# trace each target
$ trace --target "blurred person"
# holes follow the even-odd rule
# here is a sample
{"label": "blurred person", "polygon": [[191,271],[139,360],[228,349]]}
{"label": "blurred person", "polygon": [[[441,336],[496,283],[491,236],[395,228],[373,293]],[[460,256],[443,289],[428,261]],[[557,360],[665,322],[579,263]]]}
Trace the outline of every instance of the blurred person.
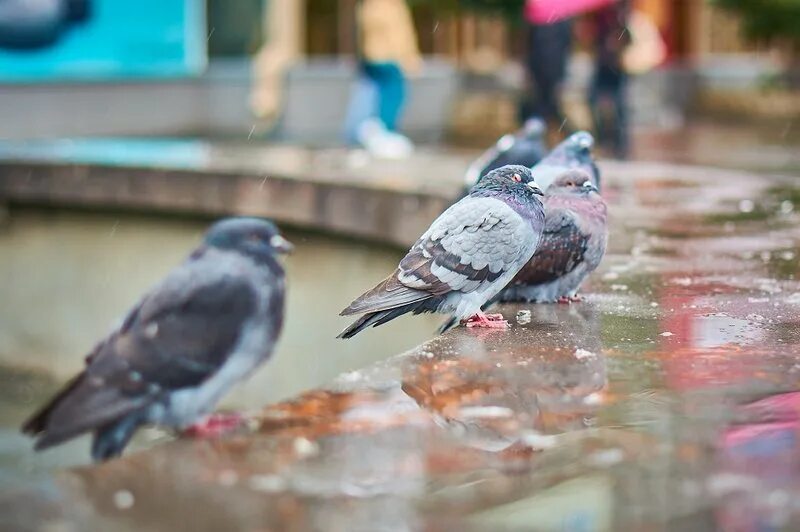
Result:
{"label": "blurred person", "polygon": [[[410,139],[399,133],[398,126],[406,100],[408,76],[418,73],[421,66],[421,59],[411,12],[404,0],[361,0],[357,10],[360,68],[362,79],[351,102],[351,113],[358,115],[358,110],[354,106],[374,106],[374,112],[356,127],[355,139],[375,155],[392,158],[401,158],[409,155],[413,149]],[[375,92],[374,104],[369,104],[373,97],[369,94],[373,87]]]}
{"label": "blurred person", "polygon": [[[543,23],[532,20],[530,16],[526,16],[528,23],[528,35],[526,65],[533,91],[530,99],[524,102],[521,111],[523,121],[532,116],[541,118],[549,125],[549,129],[558,134],[567,135],[572,132],[568,125],[561,104],[561,89],[566,76],[568,62],[572,46],[572,20],[567,18],[550,23]],[[561,139],[550,139],[552,144]],[[530,12],[526,9],[526,15]]]}
{"label": "blurred person", "polygon": [[588,100],[599,144],[608,146],[615,157],[622,159],[628,158],[630,148],[629,143],[627,93],[628,76],[623,64],[624,53],[632,41],[627,25],[631,7],[630,0],[619,0],[593,13],[593,18],[595,29],[595,70],[589,87]]}

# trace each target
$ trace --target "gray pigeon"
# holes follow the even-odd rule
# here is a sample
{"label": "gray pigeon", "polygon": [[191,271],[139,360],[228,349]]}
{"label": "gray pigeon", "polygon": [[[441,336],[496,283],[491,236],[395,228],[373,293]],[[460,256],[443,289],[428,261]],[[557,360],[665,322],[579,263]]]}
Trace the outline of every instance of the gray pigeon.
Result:
{"label": "gray pigeon", "polygon": [[532,167],[540,161],[546,154],[546,148],[543,137],[546,131],[546,124],[541,119],[531,118],[526,121],[522,129],[515,134],[507,134],[500,138],[496,143],[471,164],[465,175],[465,187],[471,187],[481,178],[496,168],[511,164]]}
{"label": "gray pigeon", "polygon": [[37,438],[35,448],[39,450],[64,442],[86,432],[93,432],[92,457],[97,461],[119,456],[139,425],[155,424],[184,429],[208,413],[232,386],[247,376],[269,357],[282,327],[284,303],[284,271],[276,255],[290,251],[292,245],[282,237],[272,222],[253,218],[230,218],[214,224],[206,234],[202,245],[155,287],[129,312],[121,325],[95,347],[87,359],[86,368],[74,378],[45,406],[24,424],[22,431]]}
{"label": "gray pigeon", "polygon": [[573,134],[558,145],[548,155],[532,168],[533,177],[542,189],[546,191],[553,181],[567,170],[574,169],[582,170],[591,176],[593,184],[600,190],[601,189],[599,169],[596,165],[592,156],[592,149],[594,145],[594,138],[590,133],[583,131]]}
{"label": "gray pigeon", "polygon": [[546,192],[544,201],[546,217],[545,227],[541,244],[530,261],[525,265],[508,286],[496,299],[500,301],[551,302],[575,300],[577,291],[584,280],[600,263],[605,253],[608,237],[606,204],[592,182],[590,176],[581,170],[571,170],[559,176]]}
{"label": "gray pigeon", "polygon": [[443,330],[469,317],[467,325],[477,327],[508,327],[500,315],[485,316],[480,308],[504,287],[531,257],[539,243],[544,223],[544,211],[539,197],[542,193],[526,167],[509,165],[492,171],[463,198],[440,215],[412,247],[393,274],[351,303],[340,315],[363,315],[340,334],[339,338],[350,338],[367,327],[380,325],[409,312],[415,314],[434,312],[452,315]]}

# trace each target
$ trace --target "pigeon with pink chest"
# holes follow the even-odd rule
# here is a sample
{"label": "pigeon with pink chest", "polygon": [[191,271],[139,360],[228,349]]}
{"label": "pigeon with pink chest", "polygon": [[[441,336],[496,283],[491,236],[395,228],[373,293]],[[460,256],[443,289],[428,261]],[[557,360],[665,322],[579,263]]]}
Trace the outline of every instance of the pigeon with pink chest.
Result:
{"label": "pigeon with pink chest", "polygon": [[509,302],[513,301],[534,302],[567,302],[577,300],[577,292],[586,277],[598,267],[605,253],[608,239],[607,208],[590,175],[581,170],[570,170],[561,174],[546,191],[544,201],[546,219],[542,242],[530,261],[521,269],[508,286],[493,301]]}

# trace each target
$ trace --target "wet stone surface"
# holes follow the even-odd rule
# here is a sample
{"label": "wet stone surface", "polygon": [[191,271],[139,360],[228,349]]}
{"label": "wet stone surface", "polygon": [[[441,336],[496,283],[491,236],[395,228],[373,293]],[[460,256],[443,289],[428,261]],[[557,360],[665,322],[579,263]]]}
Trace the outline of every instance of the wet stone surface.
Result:
{"label": "wet stone surface", "polygon": [[613,215],[610,253],[584,290],[585,301],[569,305],[513,305],[500,308],[513,325],[508,331],[458,329],[384,362],[342,375],[328,386],[253,413],[249,428],[217,440],[172,440],[105,464],[66,470],[32,491],[4,498],[19,523],[50,524],[60,530],[564,530],[676,529],[795,530],[800,526],[800,285],[797,280],[800,190],[781,180],[709,169],[630,165],[622,178],[610,174],[606,193]]}

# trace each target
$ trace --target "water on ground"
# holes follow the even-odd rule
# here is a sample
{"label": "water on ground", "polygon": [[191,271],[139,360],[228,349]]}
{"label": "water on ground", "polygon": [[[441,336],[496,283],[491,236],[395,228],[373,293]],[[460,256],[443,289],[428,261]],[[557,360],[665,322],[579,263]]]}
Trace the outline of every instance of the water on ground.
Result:
{"label": "water on ground", "polygon": [[[121,219],[113,233],[114,217],[12,211],[0,241],[2,294],[13,294],[0,319],[6,365],[0,374],[3,486],[0,517],[13,526],[34,523],[64,530],[706,530],[796,530],[800,525],[800,247],[800,189],[791,182],[735,172],[664,167],[620,179],[608,175],[606,194],[613,213],[610,253],[584,290],[585,301],[572,305],[520,305],[501,308],[514,325],[510,331],[455,330],[400,356],[384,359],[427,336],[435,322],[405,318],[389,329],[366,332],[359,343],[343,344],[331,338],[343,322],[328,316],[386,271],[398,254],[365,246],[290,233],[304,249],[290,260],[290,323],[275,362],[229,400],[248,409],[317,385],[343,370],[330,384],[256,412],[250,430],[219,440],[169,440],[160,432],[138,445],[144,449],[103,465],[48,472],[56,465],[85,462],[85,446],[71,450],[68,461],[56,452],[35,457],[13,429],[24,414],[79,365],[81,354],[137,294],[183,255],[203,226],[178,221]],[[67,262],[66,272],[40,261]]]}

